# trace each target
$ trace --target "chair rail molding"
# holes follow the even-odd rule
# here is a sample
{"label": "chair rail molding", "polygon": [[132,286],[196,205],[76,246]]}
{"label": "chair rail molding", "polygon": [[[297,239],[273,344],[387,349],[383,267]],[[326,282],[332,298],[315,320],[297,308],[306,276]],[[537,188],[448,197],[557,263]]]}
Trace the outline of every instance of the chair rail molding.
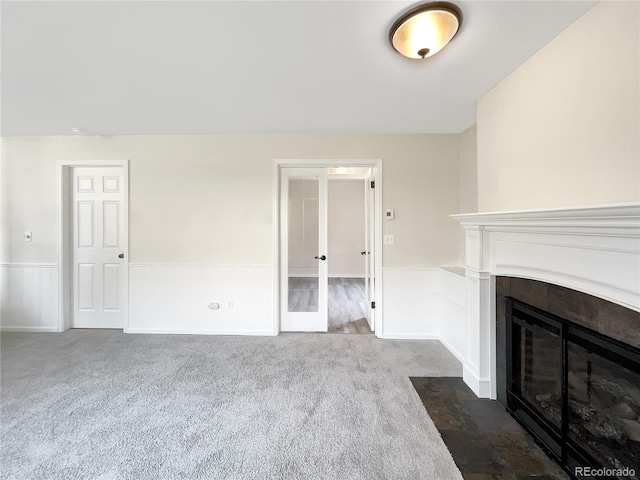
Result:
{"label": "chair rail molding", "polygon": [[495,276],[512,276],[548,282],[590,294],[640,312],[640,203],[623,204],[556,209],[450,215],[465,229],[465,249],[464,262],[468,301],[467,318],[467,339],[463,378],[479,397],[496,398],[495,337]]}

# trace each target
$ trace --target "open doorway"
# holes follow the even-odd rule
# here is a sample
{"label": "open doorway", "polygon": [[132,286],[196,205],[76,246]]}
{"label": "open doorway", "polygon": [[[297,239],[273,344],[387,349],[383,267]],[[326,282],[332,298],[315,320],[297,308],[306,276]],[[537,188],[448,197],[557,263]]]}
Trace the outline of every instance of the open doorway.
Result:
{"label": "open doorway", "polygon": [[328,333],[372,333],[367,317],[369,310],[366,305],[367,297],[365,287],[365,282],[368,250],[367,251],[366,190],[365,178],[370,169],[365,167],[355,168],[329,168],[327,181],[328,255],[330,259],[328,277]]}
{"label": "open doorway", "polygon": [[381,333],[381,328],[377,329],[374,318],[376,293],[375,277],[381,261],[376,246],[380,232],[379,217],[380,213],[378,193],[374,188],[378,162],[372,165],[336,166],[321,165],[299,166],[278,165],[279,217],[278,253],[279,261],[278,330],[342,333]]}

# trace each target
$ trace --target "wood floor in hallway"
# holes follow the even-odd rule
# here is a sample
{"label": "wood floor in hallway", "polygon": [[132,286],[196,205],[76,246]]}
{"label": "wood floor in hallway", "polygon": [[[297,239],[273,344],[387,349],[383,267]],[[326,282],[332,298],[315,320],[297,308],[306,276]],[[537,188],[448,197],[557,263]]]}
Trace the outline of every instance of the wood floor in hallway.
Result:
{"label": "wood floor in hallway", "polygon": [[[365,291],[364,278],[348,278],[339,277],[328,279],[328,333],[372,333],[367,321],[365,311]],[[290,277],[289,282],[289,311],[317,311],[317,294],[318,282],[316,278]]]}

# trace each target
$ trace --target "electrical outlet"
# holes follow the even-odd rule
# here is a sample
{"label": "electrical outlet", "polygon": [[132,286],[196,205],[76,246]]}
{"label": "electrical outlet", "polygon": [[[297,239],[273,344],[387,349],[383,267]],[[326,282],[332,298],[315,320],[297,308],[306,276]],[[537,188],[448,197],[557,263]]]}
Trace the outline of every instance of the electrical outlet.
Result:
{"label": "electrical outlet", "polygon": [[384,244],[388,245],[392,245],[395,243],[395,239],[394,235],[384,235]]}
{"label": "electrical outlet", "polygon": [[227,303],[227,308],[231,310],[234,308],[233,304],[233,300],[229,300]]}

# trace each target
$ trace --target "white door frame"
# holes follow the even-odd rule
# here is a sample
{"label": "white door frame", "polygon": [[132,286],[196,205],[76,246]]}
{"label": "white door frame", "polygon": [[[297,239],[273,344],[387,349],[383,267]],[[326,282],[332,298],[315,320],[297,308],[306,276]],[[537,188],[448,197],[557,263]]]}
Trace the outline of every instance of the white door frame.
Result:
{"label": "white door frame", "polygon": [[128,276],[129,254],[128,211],[129,189],[128,175],[129,169],[129,159],[121,160],[63,160],[59,162],[58,171],[58,290],[59,308],[58,331],[62,332],[72,327],[71,322],[73,299],[72,268],[73,252],[72,238],[70,233],[73,226],[73,222],[71,206],[72,190],[71,172],[73,167],[123,167],[124,203],[123,207],[124,223],[124,240],[123,251],[125,255],[125,297],[123,301],[125,324],[124,331],[126,332],[129,324],[128,307]]}
{"label": "white door frame", "polygon": [[291,167],[325,167],[325,168],[342,166],[347,167],[372,167],[376,169],[375,186],[374,245],[375,243],[374,255],[376,288],[375,286],[376,317],[374,328],[376,336],[382,338],[384,331],[382,309],[382,294],[383,290],[382,277],[382,221],[383,217],[382,200],[382,159],[364,159],[360,160],[348,159],[274,159],[274,196],[273,200],[274,230],[274,305],[273,334],[278,335],[280,331],[280,205],[280,176],[282,168]]}
{"label": "white door frame", "polygon": [[[369,183],[376,180],[370,168],[365,176],[365,187],[364,191],[365,199],[365,283],[365,301],[367,302],[365,310],[367,321],[371,330],[375,332],[375,311],[371,307],[371,301],[370,294],[372,289],[371,284],[373,283],[375,293],[375,253],[376,251],[374,226],[375,228],[375,212],[371,212],[371,203],[375,204],[375,198],[372,199],[371,190]],[[375,188],[373,194],[375,197]],[[373,252],[373,257],[370,253]]]}

